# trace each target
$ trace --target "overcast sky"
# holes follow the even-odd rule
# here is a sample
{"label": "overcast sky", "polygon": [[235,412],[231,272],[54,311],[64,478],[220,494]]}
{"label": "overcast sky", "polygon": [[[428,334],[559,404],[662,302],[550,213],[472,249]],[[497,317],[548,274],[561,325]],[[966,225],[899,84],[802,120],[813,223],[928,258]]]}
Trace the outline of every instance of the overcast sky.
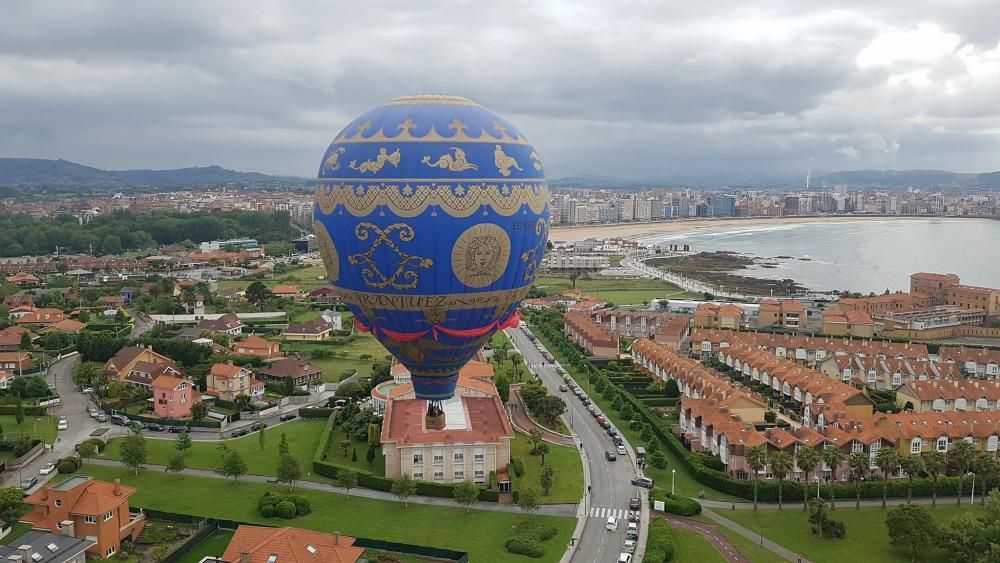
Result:
{"label": "overcast sky", "polygon": [[881,0],[710,2],[509,1],[495,2],[383,2],[274,2],[3,1],[0,22],[0,156],[63,158],[103,168],[162,168],[214,164],[242,170],[312,176],[330,139],[357,114],[392,97],[413,93],[445,93],[468,96],[512,120],[537,146],[550,177],[591,174],[625,177],[728,175],[805,175],[807,170],[936,168],[965,171],[1000,170],[1000,0]]}

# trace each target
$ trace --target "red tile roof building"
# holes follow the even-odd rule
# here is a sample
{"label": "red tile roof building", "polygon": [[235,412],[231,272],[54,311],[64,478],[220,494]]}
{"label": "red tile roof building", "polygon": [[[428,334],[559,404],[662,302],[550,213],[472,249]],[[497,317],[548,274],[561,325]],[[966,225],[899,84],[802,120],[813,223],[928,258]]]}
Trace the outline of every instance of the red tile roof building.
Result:
{"label": "red tile roof building", "polygon": [[564,317],[564,331],[567,338],[572,342],[578,345],[586,351],[589,356],[601,358],[617,358],[619,351],[619,336],[611,334],[608,330],[593,320],[588,313],[580,311],[568,311]]}
{"label": "red tile roof building", "polygon": [[158,417],[169,419],[182,419],[191,417],[191,407],[201,401],[201,395],[192,381],[186,378],[167,375],[162,375],[153,379],[152,386],[154,410]]}
{"label": "red tile roof building", "polygon": [[761,299],[759,306],[759,327],[777,327],[795,330],[805,328],[806,309],[801,302],[791,299],[780,300],[770,299]]}
{"label": "red tile roof building", "polygon": [[365,550],[354,546],[355,539],[351,537],[296,528],[278,528],[247,525],[241,525],[237,529],[222,557],[222,561],[229,563],[354,563],[360,559]]}

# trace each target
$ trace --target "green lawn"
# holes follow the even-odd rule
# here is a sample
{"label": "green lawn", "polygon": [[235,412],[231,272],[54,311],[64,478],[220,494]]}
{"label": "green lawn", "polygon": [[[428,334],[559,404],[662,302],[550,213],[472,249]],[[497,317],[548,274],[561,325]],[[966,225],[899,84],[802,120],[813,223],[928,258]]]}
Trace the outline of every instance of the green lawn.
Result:
{"label": "green lawn", "polygon": [[[254,433],[239,438],[224,440],[227,446],[240,452],[247,464],[250,474],[271,476],[275,474],[278,461],[278,449],[281,433],[285,433],[288,439],[291,455],[298,460],[304,477],[311,469],[311,463],[318,445],[325,421],[309,419],[299,419],[271,428],[265,429],[265,446],[263,454],[259,447],[258,433]],[[186,467],[213,470],[219,467],[221,442],[214,441],[210,442],[194,441],[185,454]],[[176,452],[174,439],[155,439],[147,437],[146,442],[148,464],[165,465]],[[121,438],[112,439],[103,456],[112,459],[120,459],[120,449]],[[312,480],[323,480],[316,475]]]}
{"label": "green lawn", "polygon": [[671,532],[673,538],[675,549],[674,561],[683,562],[714,563],[723,563],[727,561],[711,543],[698,533],[680,528],[672,527]]}
{"label": "green lawn", "polygon": [[[313,513],[290,521],[261,518],[256,508],[257,499],[268,491],[286,491],[285,487],[246,482],[237,483],[187,476],[180,479],[155,471],[141,471],[138,475],[118,468],[91,465],[86,468],[86,474],[107,481],[119,478],[124,484],[136,487],[137,491],[130,499],[131,505],[166,511],[269,525],[292,526],[328,532],[335,530],[347,535],[438,547],[469,552],[471,560],[480,563],[514,563],[528,561],[522,556],[511,555],[504,551],[503,544],[509,537],[508,531],[527,516],[518,513],[473,510],[468,512],[462,507],[412,504],[406,509],[402,503],[354,497],[348,499],[340,494],[303,490],[297,492],[311,501]],[[554,563],[562,557],[576,523],[574,518],[535,515],[540,522],[557,527],[557,535],[543,544],[546,550],[545,556],[536,561]]]}
{"label": "green lawn", "polygon": [[758,542],[752,541],[747,539],[733,531],[721,526],[715,525],[719,532],[724,536],[748,559],[753,563],[786,563],[785,559],[770,551],[760,546]]}
{"label": "green lawn", "polygon": [[[885,525],[886,511],[876,508],[865,508],[855,511],[849,499],[845,499],[831,515],[834,519],[843,521],[846,529],[846,538],[841,540],[820,539],[811,533],[807,512],[802,511],[800,506],[782,511],[769,510],[754,512],[747,510],[727,511],[721,515],[758,532],[762,524],[764,536],[819,563],[847,561],[858,558],[859,546],[863,546],[864,560],[884,562],[904,562],[910,559],[909,554],[890,546]],[[981,507],[957,507],[953,505],[940,506],[935,509],[931,509],[931,513],[939,523],[947,523],[962,511],[969,511],[977,515],[981,513]],[[935,562],[948,560],[946,553],[940,550],[934,550],[926,554],[924,561]]]}
{"label": "green lawn", "polygon": [[4,434],[24,433],[31,437],[41,439],[50,444],[54,443],[58,433],[57,429],[58,417],[52,416],[25,416],[21,425],[17,424],[15,415],[0,415],[0,427],[2,427]]}
{"label": "green lawn", "polygon": [[[341,380],[341,375],[347,370],[356,369],[362,379],[370,377],[372,363],[377,360],[384,360],[388,353],[384,347],[373,337],[367,334],[353,335],[351,342],[344,345],[337,345],[309,342],[282,342],[282,353],[325,351],[330,352],[347,352],[348,356],[344,358],[318,358],[309,361],[323,370],[323,382],[337,382]],[[361,355],[369,355],[371,359],[361,359]]]}
{"label": "green lawn", "polygon": [[[655,298],[664,298],[668,297],[679,299],[701,298],[701,294],[692,294],[672,284],[659,280],[615,280],[593,279],[577,279],[576,288],[586,294],[606,299],[618,305],[646,303]],[[549,276],[543,276],[536,279],[534,286],[544,289],[550,294],[558,294],[571,289],[571,283],[568,278]]]}
{"label": "green lawn", "polygon": [[[582,463],[579,454],[575,448],[549,444],[550,452],[545,457],[546,465],[552,465],[555,471],[554,483],[549,495],[542,497],[542,503],[549,504],[578,503],[583,496],[584,483]],[[540,480],[541,470],[541,457],[530,455],[531,443],[529,438],[519,432],[515,432],[515,437],[511,449],[511,455],[519,457],[525,464],[525,476],[517,478],[519,488],[533,488],[541,492]]]}
{"label": "green lawn", "polygon": [[[346,456],[340,445],[346,438],[344,426],[337,426],[334,430],[333,436],[329,441],[325,461],[332,463],[353,467],[358,470],[381,476],[385,476],[385,461],[380,447],[376,449],[376,456],[372,465],[368,465],[366,457],[368,446],[366,441],[352,441],[352,448],[347,450]],[[353,450],[357,451],[358,460],[352,462]]]}
{"label": "green lawn", "polygon": [[221,556],[225,551],[234,533],[235,532],[224,530],[217,530],[199,544],[192,550],[177,560],[177,563],[199,563],[205,556]]}

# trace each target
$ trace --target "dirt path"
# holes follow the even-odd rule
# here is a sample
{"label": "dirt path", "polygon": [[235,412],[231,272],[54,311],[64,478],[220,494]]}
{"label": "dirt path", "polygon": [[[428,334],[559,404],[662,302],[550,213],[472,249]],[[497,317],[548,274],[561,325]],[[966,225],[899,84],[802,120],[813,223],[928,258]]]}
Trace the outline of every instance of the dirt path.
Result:
{"label": "dirt path", "polygon": [[703,523],[698,521],[669,514],[662,516],[669,522],[671,526],[695,532],[708,540],[724,558],[731,563],[742,563],[750,561],[724,536],[712,525]]}

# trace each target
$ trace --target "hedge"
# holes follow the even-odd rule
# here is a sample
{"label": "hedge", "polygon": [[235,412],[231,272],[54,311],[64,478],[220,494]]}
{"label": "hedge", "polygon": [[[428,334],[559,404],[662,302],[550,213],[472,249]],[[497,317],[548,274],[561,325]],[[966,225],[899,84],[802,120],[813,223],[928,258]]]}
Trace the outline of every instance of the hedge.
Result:
{"label": "hedge", "polygon": [[649,499],[650,508],[653,508],[656,501],[660,501],[664,502],[664,510],[665,512],[682,516],[693,516],[701,513],[702,507],[698,502],[691,498],[672,494],[660,488],[655,488],[650,492]]}
{"label": "hedge", "polygon": [[216,420],[208,419],[207,418],[199,421],[189,420],[176,420],[153,417],[149,417],[141,415],[134,415],[130,414],[126,416],[131,420],[146,423],[155,423],[167,426],[185,426],[193,428],[210,428],[217,429],[221,428],[221,422]]}
{"label": "hedge", "polygon": [[676,398],[668,398],[660,396],[655,397],[644,397],[640,399],[642,403],[650,407],[672,407],[676,406],[677,400]]}
{"label": "hedge", "polygon": [[314,408],[300,408],[298,411],[298,416],[302,418],[328,418],[336,412],[334,408],[319,407]]}
{"label": "hedge", "polygon": [[643,561],[650,563],[663,563],[673,560],[674,554],[674,546],[672,536],[669,525],[665,519],[657,518],[650,523],[648,530],[648,536],[646,544],[646,549]]}
{"label": "hedge", "polygon": [[[44,416],[48,414],[47,408],[34,405],[23,405],[22,407],[25,416]],[[16,405],[0,405],[0,415],[16,415]]]}

